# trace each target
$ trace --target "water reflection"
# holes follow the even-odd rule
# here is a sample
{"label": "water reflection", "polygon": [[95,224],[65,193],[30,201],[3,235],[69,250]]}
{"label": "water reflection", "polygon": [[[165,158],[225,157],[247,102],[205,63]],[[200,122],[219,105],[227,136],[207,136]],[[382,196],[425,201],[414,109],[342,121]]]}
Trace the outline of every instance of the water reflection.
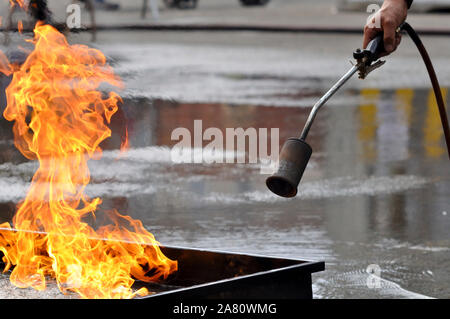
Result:
{"label": "water reflection", "polygon": [[[443,135],[441,127],[438,109],[436,100],[434,95],[431,91],[428,96],[427,110],[426,113],[425,124],[423,129],[424,135],[424,145],[426,153],[428,157],[438,157],[445,153],[445,149],[441,146],[441,142]],[[447,95],[447,89],[443,89],[442,92],[443,98],[445,99]]]}
{"label": "water reflection", "polygon": [[[368,164],[379,161],[404,161],[410,156],[416,156],[419,150],[427,157],[438,158],[445,154],[445,146],[437,107],[432,90],[423,90],[401,89],[393,91],[380,91],[376,89],[365,89],[353,94],[358,94],[360,100],[359,105],[339,106],[331,107],[321,113],[308,139],[314,145],[316,150],[322,151],[326,132],[341,138],[340,143],[345,143],[343,136],[347,133],[352,145],[356,139],[355,151],[364,162]],[[176,142],[171,140],[171,132],[179,126],[194,131],[194,120],[202,120],[203,128],[214,127],[224,131],[228,128],[265,128],[280,127],[280,141],[292,136],[297,136],[310,110],[309,108],[277,107],[266,107],[250,105],[241,105],[185,103],[181,104],[173,101],[136,99],[124,101],[124,113],[129,122],[130,142],[133,147],[143,147],[153,145],[173,146]],[[321,117],[331,119],[325,129]],[[443,89],[443,96],[447,100],[447,90]]]}

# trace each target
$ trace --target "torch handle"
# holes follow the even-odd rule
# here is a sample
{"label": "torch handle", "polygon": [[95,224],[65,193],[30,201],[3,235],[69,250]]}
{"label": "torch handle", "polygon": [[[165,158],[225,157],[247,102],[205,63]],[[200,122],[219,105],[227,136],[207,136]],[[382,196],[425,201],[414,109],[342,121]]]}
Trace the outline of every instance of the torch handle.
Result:
{"label": "torch handle", "polygon": [[356,49],[358,50],[354,51],[353,56],[357,61],[363,61],[366,65],[370,65],[373,62],[377,60],[384,51],[384,37],[382,32],[380,32],[376,37],[369,42],[365,49],[361,50],[362,49]]}
{"label": "torch handle", "polygon": [[366,48],[363,51],[367,52],[367,56],[370,61],[372,62],[377,60],[382,52],[384,51],[384,45],[383,34],[381,31],[374,39],[370,41]]}

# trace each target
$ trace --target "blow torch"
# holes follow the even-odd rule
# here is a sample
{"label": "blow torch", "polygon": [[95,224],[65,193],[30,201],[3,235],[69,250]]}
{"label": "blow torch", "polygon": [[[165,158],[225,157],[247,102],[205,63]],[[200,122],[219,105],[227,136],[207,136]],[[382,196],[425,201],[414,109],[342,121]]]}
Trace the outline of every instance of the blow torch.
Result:
{"label": "blow torch", "polygon": [[[313,107],[299,138],[289,138],[282,147],[279,158],[277,171],[271,176],[267,178],[266,183],[267,187],[274,193],[283,197],[294,197],[297,193],[298,186],[312,154],[312,149],[306,141],[309,131],[319,110],[357,71],[360,79],[364,79],[369,73],[383,65],[386,62],[379,60],[380,54],[384,52],[383,41],[383,34],[381,33],[362,50],[358,49],[352,53],[356,62],[349,71],[342,76],[317,102]],[[432,84],[438,107],[448,152],[450,160],[450,131],[444,102],[442,96],[440,87],[432,63],[424,46],[415,30],[405,21],[397,30],[397,32],[406,31],[414,42],[420,53],[426,66]]]}

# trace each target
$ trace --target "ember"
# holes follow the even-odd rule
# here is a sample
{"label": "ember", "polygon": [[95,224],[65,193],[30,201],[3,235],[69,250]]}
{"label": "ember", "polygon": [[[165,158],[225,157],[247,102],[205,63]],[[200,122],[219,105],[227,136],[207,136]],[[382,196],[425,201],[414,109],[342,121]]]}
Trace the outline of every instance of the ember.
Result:
{"label": "ember", "polygon": [[[4,255],[5,271],[12,270],[10,279],[13,284],[20,288],[32,287],[38,290],[45,290],[47,275],[56,278],[60,290],[64,293],[72,290],[84,298],[129,298],[150,293],[144,288],[133,292],[132,285],[136,279],[148,282],[167,277],[171,273],[177,270],[177,262],[169,259],[161,251],[153,235],[146,230],[141,222],[114,211],[107,213],[112,224],[95,229],[83,220],[88,216],[93,216],[101,202],[100,198],[88,198],[83,191],[91,179],[87,163],[88,159],[101,157],[100,143],[111,135],[108,124],[118,108],[119,95],[111,91],[107,97],[98,89],[102,83],[121,88],[121,81],[107,64],[105,56],[99,51],[82,45],[70,45],[64,36],[51,26],[38,22],[34,31],[34,49],[22,66],[11,65],[4,54],[0,52],[0,72],[14,77],[7,89],[7,105],[4,115],[7,120],[14,121],[15,146],[29,159],[39,161],[39,168],[35,173],[26,197],[19,205],[13,220],[13,227],[8,223],[0,224],[0,250]],[[5,231],[13,228],[19,231]]]}

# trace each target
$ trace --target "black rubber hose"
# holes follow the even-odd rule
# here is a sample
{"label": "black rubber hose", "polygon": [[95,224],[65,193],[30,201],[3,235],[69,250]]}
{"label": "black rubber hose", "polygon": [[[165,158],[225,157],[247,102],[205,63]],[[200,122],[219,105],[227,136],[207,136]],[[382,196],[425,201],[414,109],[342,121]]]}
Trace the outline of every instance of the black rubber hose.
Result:
{"label": "black rubber hose", "polygon": [[430,58],[425,48],[416,31],[406,22],[401,26],[401,29],[406,31],[413,41],[418,49],[422,57],[427,69],[432,84],[438,107],[441,121],[446,143],[449,158],[450,160],[450,132],[448,120],[446,112],[445,104],[441,93],[441,89],[433,66]]}

